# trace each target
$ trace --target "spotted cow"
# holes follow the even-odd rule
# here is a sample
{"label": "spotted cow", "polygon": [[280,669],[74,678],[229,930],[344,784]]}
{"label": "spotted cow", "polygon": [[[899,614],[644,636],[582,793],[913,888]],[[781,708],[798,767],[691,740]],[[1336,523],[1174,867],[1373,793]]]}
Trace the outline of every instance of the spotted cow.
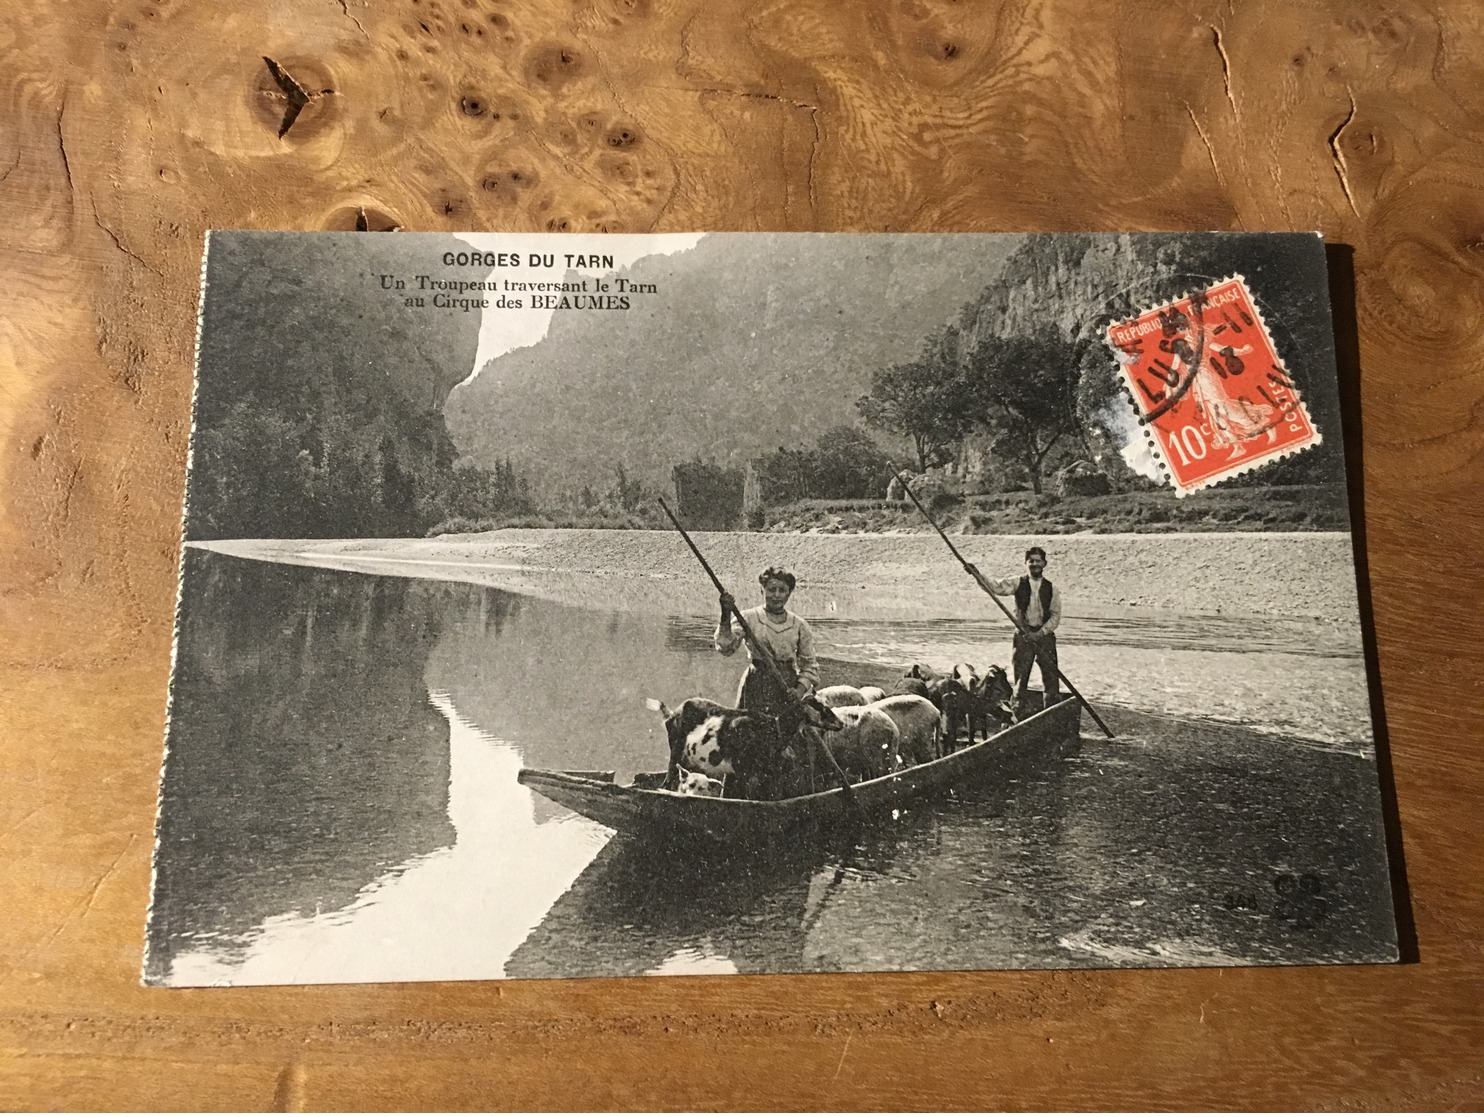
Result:
{"label": "spotted cow", "polygon": [[652,698],[645,703],[664,717],[671,759],[664,787],[678,791],[681,768],[725,782],[725,798],[765,799],[774,797],[775,786],[788,764],[785,753],[798,730],[806,723],[821,731],[844,728],[832,711],[811,697],[801,701],[798,711],[780,718],[769,714],[726,707],[705,698],[692,697],[674,711]]}

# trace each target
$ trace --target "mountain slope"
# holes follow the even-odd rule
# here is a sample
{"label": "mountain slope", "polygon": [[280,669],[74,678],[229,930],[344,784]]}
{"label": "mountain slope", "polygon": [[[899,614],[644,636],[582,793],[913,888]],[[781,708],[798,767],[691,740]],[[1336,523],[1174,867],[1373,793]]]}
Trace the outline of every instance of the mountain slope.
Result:
{"label": "mountain slope", "polygon": [[734,465],[767,450],[807,443],[832,424],[858,421],[853,401],[868,389],[873,371],[915,355],[927,333],[953,318],[997,276],[1005,258],[1022,238],[889,234],[853,237],[713,234],[686,253],[645,258],[621,275],[633,283],[655,283],[659,294],[635,296],[627,312],[556,311],[546,341],[499,356],[450,394],[445,410],[449,431],[460,450],[486,466],[511,454],[546,491],[608,482],[617,463],[650,482],[666,482],[672,464],[698,455]]}

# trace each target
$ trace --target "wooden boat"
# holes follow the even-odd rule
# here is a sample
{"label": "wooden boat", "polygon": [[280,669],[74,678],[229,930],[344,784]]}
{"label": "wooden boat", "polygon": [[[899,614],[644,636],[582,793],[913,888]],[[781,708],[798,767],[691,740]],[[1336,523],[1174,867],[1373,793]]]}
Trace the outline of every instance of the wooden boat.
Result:
{"label": "wooden boat", "polygon": [[889,817],[893,811],[949,793],[951,789],[1003,778],[1018,762],[1041,757],[1059,757],[1075,745],[1079,737],[1081,705],[1068,699],[1041,711],[982,741],[932,761],[853,785],[854,804],[843,788],[775,801],[711,798],[617,784],[612,772],[520,770],[518,780],[547,798],[619,832],[656,840],[687,841],[701,839],[729,842],[791,835],[805,828],[833,829]]}

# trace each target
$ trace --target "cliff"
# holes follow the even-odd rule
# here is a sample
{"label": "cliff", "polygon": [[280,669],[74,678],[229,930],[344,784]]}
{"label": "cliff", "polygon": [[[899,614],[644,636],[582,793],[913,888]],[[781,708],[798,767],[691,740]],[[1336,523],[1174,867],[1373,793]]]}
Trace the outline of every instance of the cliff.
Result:
{"label": "cliff", "polygon": [[187,496],[189,538],[331,536],[420,534],[439,514],[436,501],[456,454],[444,428],[441,409],[448,392],[472,368],[478,340],[478,315],[406,305],[402,296],[382,289],[378,275],[424,272],[444,251],[468,248],[456,238],[438,235],[300,234],[219,231],[210,236],[193,435],[194,467]]}
{"label": "cliff", "polygon": [[887,234],[849,238],[788,234],[713,234],[686,253],[641,259],[622,278],[656,285],[657,295],[636,298],[628,312],[556,311],[544,343],[502,354],[450,395],[444,414],[459,449],[487,467],[508,453],[530,466],[535,481],[548,492],[611,478],[617,463],[651,484],[667,485],[673,463],[700,457],[735,466],[762,452],[808,443],[832,425],[859,421],[854,405],[877,368],[913,357],[928,332],[955,318],[996,276],[1018,238]]}

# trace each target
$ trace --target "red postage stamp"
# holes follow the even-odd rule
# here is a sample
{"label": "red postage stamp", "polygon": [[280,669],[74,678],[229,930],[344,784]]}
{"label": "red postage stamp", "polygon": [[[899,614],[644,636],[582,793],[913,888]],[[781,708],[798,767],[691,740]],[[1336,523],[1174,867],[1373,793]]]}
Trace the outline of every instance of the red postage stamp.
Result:
{"label": "red postage stamp", "polygon": [[1155,458],[1180,497],[1323,441],[1274,345],[1242,275],[1235,275],[1203,290],[1110,325],[1107,334]]}

